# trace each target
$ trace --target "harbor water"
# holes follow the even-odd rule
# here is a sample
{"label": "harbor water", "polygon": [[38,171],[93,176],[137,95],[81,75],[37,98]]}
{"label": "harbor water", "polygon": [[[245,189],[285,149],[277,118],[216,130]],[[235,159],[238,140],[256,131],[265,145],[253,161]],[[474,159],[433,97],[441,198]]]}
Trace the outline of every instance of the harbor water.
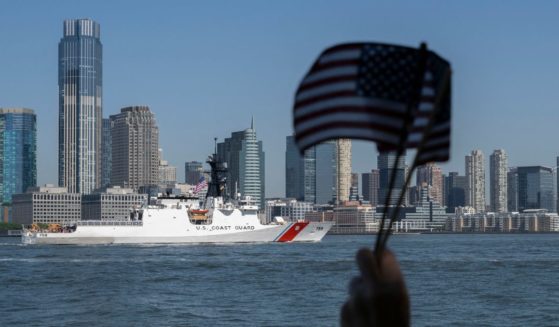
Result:
{"label": "harbor water", "polygon": [[[346,298],[348,282],[357,272],[353,256],[358,248],[373,245],[374,236],[327,236],[321,243],[295,244],[133,245],[77,246],[55,246],[21,245],[19,238],[0,237],[0,326],[337,326],[340,306]],[[400,260],[411,296],[413,326],[559,326],[559,234],[446,234],[442,235],[394,235],[388,243]]]}

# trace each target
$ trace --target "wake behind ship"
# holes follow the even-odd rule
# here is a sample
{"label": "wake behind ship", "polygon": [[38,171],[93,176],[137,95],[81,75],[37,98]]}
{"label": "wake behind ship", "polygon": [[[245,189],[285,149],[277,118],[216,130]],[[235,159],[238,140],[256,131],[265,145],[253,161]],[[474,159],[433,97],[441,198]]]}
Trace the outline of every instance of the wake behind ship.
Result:
{"label": "wake behind ship", "polygon": [[215,153],[208,161],[212,169],[212,179],[209,185],[208,194],[202,206],[197,197],[178,197],[164,196],[158,197],[156,203],[132,212],[130,221],[113,221],[101,220],[79,221],[67,226],[53,226],[46,230],[42,230],[35,225],[30,228],[24,228],[21,241],[26,244],[97,244],[126,243],[223,243],[246,242],[316,242],[322,239],[332,226],[333,222],[310,222],[306,221],[286,222],[279,218],[269,224],[262,224],[257,215],[258,207],[252,204],[250,197],[240,200],[225,200],[222,192],[225,182],[222,175],[226,170],[225,165],[217,161]]}

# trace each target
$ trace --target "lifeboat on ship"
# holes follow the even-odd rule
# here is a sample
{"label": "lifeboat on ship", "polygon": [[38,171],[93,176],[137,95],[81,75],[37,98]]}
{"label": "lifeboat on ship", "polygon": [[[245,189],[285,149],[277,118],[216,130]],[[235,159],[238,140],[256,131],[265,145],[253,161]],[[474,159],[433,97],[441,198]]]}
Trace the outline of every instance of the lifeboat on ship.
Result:
{"label": "lifeboat on ship", "polygon": [[189,215],[192,220],[206,220],[208,216],[208,210],[204,209],[190,209],[189,211]]}

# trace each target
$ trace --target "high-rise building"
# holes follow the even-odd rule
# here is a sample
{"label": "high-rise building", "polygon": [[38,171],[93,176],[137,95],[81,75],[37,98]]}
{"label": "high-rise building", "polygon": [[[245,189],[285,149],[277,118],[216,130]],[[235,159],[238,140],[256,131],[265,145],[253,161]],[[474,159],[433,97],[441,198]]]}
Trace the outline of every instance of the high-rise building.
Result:
{"label": "high-rise building", "polygon": [[361,176],[361,189],[362,199],[370,203],[371,199],[371,189],[370,191],[371,185],[372,173],[362,173]]}
{"label": "high-rise building", "polygon": [[102,178],[101,187],[108,187],[110,184],[111,169],[112,159],[112,151],[111,128],[111,124],[110,119],[104,117],[102,127]]}
{"label": "high-rise building", "polygon": [[467,185],[466,176],[459,176],[458,172],[450,172],[448,176],[445,179],[445,188],[447,192],[446,197],[446,205],[448,213],[454,213],[456,207],[462,207],[466,205],[465,197]]}
{"label": "high-rise building", "polygon": [[526,167],[517,167],[518,181],[518,210],[521,212],[527,209],[546,209],[550,212],[552,212],[554,207],[553,200],[554,185],[552,168],[537,166],[530,166]]}
{"label": "high-rise building", "polygon": [[300,153],[293,136],[286,136],[286,198],[294,198],[300,201],[302,201],[314,203],[316,199],[316,151],[314,146],[306,150],[302,157]]}
{"label": "high-rise building", "polygon": [[243,131],[233,132],[230,138],[226,138],[223,143],[217,143],[217,154],[219,160],[227,163],[227,185],[226,194],[231,197],[236,198],[238,192],[243,196],[250,196],[254,202],[264,209],[265,193],[265,156],[262,141],[257,141],[256,132],[253,121],[250,127]]}
{"label": "high-rise building", "polygon": [[337,191],[337,185],[338,179],[337,175],[338,171],[337,148],[336,141],[328,141],[315,146],[315,155],[316,181],[315,185],[316,189],[315,200],[315,204],[324,204],[333,203],[336,201]]}
{"label": "high-rise building", "polygon": [[396,163],[396,152],[380,152],[377,158],[377,165],[379,172],[379,188],[378,205],[384,206],[388,195],[392,170],[395,169],[396,176],[394,185],[388,204],[391,205],[396,205],[400,196],[400,192],[404,192],[403,187],[405,183],[405,174],[406,170],[405,157],[405,152]]}
{"label": "high-rise building", "polygon": [[137,190],[142,186],[157,185],[159,180],[159,133],[154,114],[150,110],[148,106],[134,106],[121,109],[121,113],[110,116],[112,128],[111,130],[112,138],[112,159],[111,186],[120,186]]}
{"label": "high-rise building", "polygon": [[434,201],[440,205],[444,205],[443,192],[443,183],[442,172],[441,168],[434,163],[428,163],[418,167],[416,174],[416,185],[421,188],[424,185],[431,186],[427,189],[428,191],[428,195],[431,201]]}
{"label": "high-rise building", "polygon": [[516,167],[512,167],[508,169],[507,176],[507,208],[509,212],[518,212],[518,172]]}
{"label": "high-rise building", "polygon": [[470,155],[465,157],[465,165],[467,185],[466,186],[466,205],[474,208],[478,212],[485,212],[485,180],[484,157],[481,150],[473,150]]}
{"label": "high-rise building", "polygon": [[360,199],[359,196],[359,174],[357,173],[352,173],[351,176],[351,186],[350,191],[349,200],[354,201],[356,201]]}
{"label": "high-rise building", "polygon": [[172,185],[176,184],[177,180],[176,175],[176,167],[169,165],[168,161],[163,159],[163,150],[159,149],[159,185],[163,186]]}
{"label": "high-rise building", "polygon": [[499,149],[493,152],[490,156],[490,195],[491,201],[490,203],[492,212],[507,212],[507,181],[508,161],[506,151]]}
{"label": "high-rise building", "polygon": [[196,185],[199,181],[200,179],[203,175],[203,164],[200,162],[195,161],[191,161],[189,162],[185,162],[185,183],[191,185]]}
{"label": "high-rise building", "polygon": [[22,108],[0,108],[0,203],[11,203],[13,194],[25,193],[28,187],[32,187],[36,186],[37,175],[36,158],[36,116],[33,110]]}
{"label": "high-rise building", "polygon": [[64,21],[63,30],[63,36],[59,43],[59,76],[58,80],[59,90],[59,159],[58,163],[59,181],[59,186],[67,187],[69,193],[81,193],[88,194],[101,185],[102,135],[102,45],[100,41],[100,28],[99,24],[89,19],[72,19]]}
{"label": "high-rise building", "polygon": [[336,141],[337,145],[337,189],[336,198],[338,203],[350,200],[351,178],[351,172],[352,168],[351,159],[351,145],[352,147],[351,139],[339,139]]}

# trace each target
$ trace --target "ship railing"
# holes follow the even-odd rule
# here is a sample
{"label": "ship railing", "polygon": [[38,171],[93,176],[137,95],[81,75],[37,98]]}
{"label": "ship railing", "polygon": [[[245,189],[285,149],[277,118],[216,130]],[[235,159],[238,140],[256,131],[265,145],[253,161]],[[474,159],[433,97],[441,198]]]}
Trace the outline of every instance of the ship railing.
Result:
{"label": "ship railing", "polygon": [[112,221],[104,220],[85,220],[83,221],[76,222],[77,227],[78,226],[142,226],[144,222],[140,221],[122,221],[116,220]]}

